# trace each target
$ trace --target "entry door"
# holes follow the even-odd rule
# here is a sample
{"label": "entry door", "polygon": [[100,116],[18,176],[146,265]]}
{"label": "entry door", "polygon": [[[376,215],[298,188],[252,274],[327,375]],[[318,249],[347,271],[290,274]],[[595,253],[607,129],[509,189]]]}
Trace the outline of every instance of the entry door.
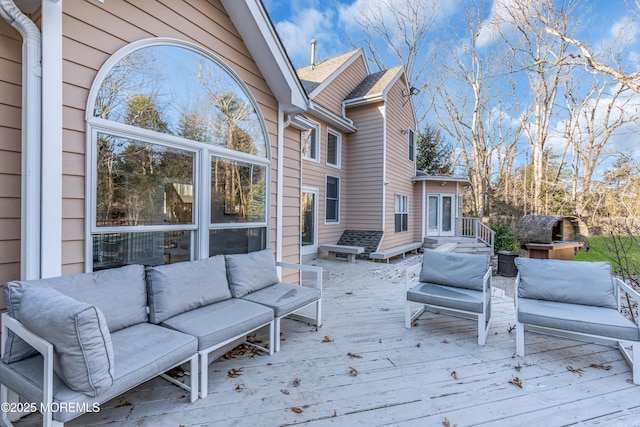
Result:
{"label": "entry door", "polygon": [[318,217],[317,213],[318,209],[318,189],[303,189],[302,194],[301,230],[301,251],[302,255],[317,254],[317,231]]}
{"label": "entry door", "polygon": [[428,194],[427,209],[427,236],[454,236],[455,234],[454,226],[455,216],[455,196],[451,194]]}

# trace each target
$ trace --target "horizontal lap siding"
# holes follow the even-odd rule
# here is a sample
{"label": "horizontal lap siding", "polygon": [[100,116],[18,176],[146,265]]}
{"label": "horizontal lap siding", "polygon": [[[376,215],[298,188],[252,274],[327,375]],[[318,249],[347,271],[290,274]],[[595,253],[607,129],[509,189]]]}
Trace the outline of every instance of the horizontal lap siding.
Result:
{"label": "horizontal lap siding", "polygon": [[[308,117],[319,124],[320,139],[319,162],[304,160],[302,164],[303,170],[303,186],[318,189],[318,244],[335,244],[345,230],[348,207],[347,191],[348,183],[345,165],[346,151],[345,147],[348,136],[346,136],[336,129],[313,117]],[[326,176],[340,177],[339,200],[339,223],[326,223]],[[342,151],[341,153],[342,161],[340,169],[326,165],[327,145],[327,136],[328,128],[337,133],[342,135]]]}
{"label": "horizontal lap siding", "polygon": [[362,56],[360,56],[342,72],[332,80],[330,84],[319,93],[313,100],[340,117],[342,117],[342,103],[346,98],[358,85],[367,75],[366,67]]}
{"label": "horizontal lap siding", "polygon": [[347,162],[342,165],[348,170],[348,177],[347,198],[349,203],[346,228],[356,230],[382,230],[383,136],[384,129],[383,104],[379,104],[347,109],[347,116],[352,119],[358,131],[348,136],[347,149]]}
{"label": "horizontal lap siding", "polygon": [[[84,212],[80,210],[84,203],[84,177],[78,165],[83,164],[86,151],[84,112],[89,92],[97,73],[106,60],[119,49],[137,40],[154,37],[168,37],[190,42],[204,47],[226,63],[245,83],[255,98],[267,123],[272,157],[270,244],[275,247],[275,227],[277,178],[277,103],[254,61],[221,4],[217,1],[210,2],[203,0],[189,2],[170,0],[153,2],[146,0],[92,2],[63,2],[63,17],[63,103],[64,139],[63,166],[64,182],[70,181],[73,185],[73,191],[63,191],[63,275],[84,271]],[[288,258],[293,253],[284,253]],[[300,251],[296,247],[294,256]],[[288,246],[285,251],[293,251]]]}
{"label": "horizontal lap siding", "polygon": [[[22,40],[18,32],[2,19],[0,19],[0,284],[11,280],[20,279],[20,237],[21,223],[20,219],[21,211],[21,115],[22,91],[21,82]],[[5,307],[2,295],[0,295],[0,309]]]}
{"label": "horizontal lap siding", "polygon": [[[300,236],[301,208],[300,204],[301,194],[300,131],[290,128],[286,128],[284,134],[285,149],[283,153],[284,158],[283,205],[281,208],[283,211],[282,243],[283,261],[293,263],[300,263]],[[283,275],[283,280],[292,283],[296,283],[298,279],[298,275],[294,272],[290,270],[284,270]]]}
{"label": "horizontal lap siding", "polygon": [[[415,214],[415,206],[421,202],[414,197],[413,185],[411,178],[415,176],[415,163],[409,160],[408,141],[408,134],[404,134],[400,131],[410,129],[415,131],[415,123],[411,105],[402,95],[402,91],[406,84],[400,78],[389,90],[386,106],[387,118],[387,179],[389,183],[386,187],[386,207],[385,232],[381,248],[384,249],[420,240],[420,216]],[[409,223],[407,232],[395,232],[395,194],[409,196]]]}

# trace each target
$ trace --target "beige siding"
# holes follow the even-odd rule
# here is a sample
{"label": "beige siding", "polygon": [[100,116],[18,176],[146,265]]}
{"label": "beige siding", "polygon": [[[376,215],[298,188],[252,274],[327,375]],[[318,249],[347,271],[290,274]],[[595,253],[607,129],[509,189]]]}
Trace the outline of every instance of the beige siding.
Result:
{"label": "beige siding", "polygon": [[346,228],[353,230],[382,230],[383,155],[384,107],[382,103],[378,104],[349,109],[346,116],[352,119],[358,130],[356,133],[349,135],[347,144],[347,158],[343,165],[348,170],[348,182],[346,196],[348,203]]}
{"label": "beige siding", "polygon": [[[21,181],[20,177],[21,169],[21,59],[22,41],[20,35],[7,23],[0,18],[0,284],[10,280],[20,279],[20,247]],[[0,308],[5,307],[3,298],[0,294]]]}
{"label": "beige siding", "polygon": [[[282,234],[283,238],[282,247],[282,258],[284,262],[301,263],[300,252],[301,193],[300,131],[290,128],[286,128],[284,133],[285,137],[284,162],[283,199],[283,223]],[[298,275],[294,272],[290,270],[283,270],[283,280],[292,283],[296,283],[298,279]]]}
{"label": "beige siding", "polygon": [[408,134],[402,133],[401,130],[415,130],[416,127],[411,105],[401,93],[406,84],[401,78],[391,87],[386,101],[387,139],[386,155],[387,175],[386,180],[390,183],[386,186],[385,229],[383,241],[381,245],[382,249],[420,240],[419,236],[420,224],[420,216],[414,214],[409,216],[408,231],[396,233],[394,223],[394,198],[396,194],[409,196],[409,213],[415,212],[415,205],[421,203],[413,195],[413,184],[411,179],[415,174],[415,163],[409,160],[408,139]]}
{"label": "beige siding", "polygon": [[[64,144],[63,163],[64,185],[72,185],[71,189],[64,188],[63,203],[63,270],[65,274],[82,271],[84,267],[84,212],[80,210],[84,199],[84,173],[78,166],[84,162],[85,150],[84,115],[88,94],[98,71],[104,62],[119,49],[142,38],[159,37],[170,37],[201,45],[218,56],[240,76],[256,99],[267,124],[271,146],[272,162],[270,242],[275,249],[277,157],[277,104],[263,77],[219,1],[198,0],[189,2],[170,0],[151,2],[147,0],[100,2],[63,2],[63,65],[64,81],[63,96]],[[284,253],[289,258],[295,253]],[[287,247],[286,252],[292,251],[291,247]]]}
{"label": "beige siding", "polygon": [[352,63],[315,97],[314,101],[318,103],[340,117],[342,116],[342,102],[359,84],[367,75],[366,65],[362,56],[360,56]]}
{"label": "beige siding", "polygon": [[[345,134],[330,126],[325,122],[309,116],[309,119],[319,124],[319,134],[320,138],[319,155],[319,161],[303,160],[303,186],[318,189],[318,212],[317,216],[318,224],[318,244],[335,244],[339,239],[346,228],[348,207],[349,204],[346,189],[348,188],[347,171],[345,167],[345,160],[348,155],[346,148],[346,141],[349,136],[345,136]],[[325,219],[326,193],[326,176],[338,177],[340,179],[339,198],[339,217],[340,221],[336,223],[331,222],[327,223]],[[341,135],[342,140],[341,149],[341,167],[337,168],[326,164],[327,148],[327,138],[328,128],[334,132]]]}

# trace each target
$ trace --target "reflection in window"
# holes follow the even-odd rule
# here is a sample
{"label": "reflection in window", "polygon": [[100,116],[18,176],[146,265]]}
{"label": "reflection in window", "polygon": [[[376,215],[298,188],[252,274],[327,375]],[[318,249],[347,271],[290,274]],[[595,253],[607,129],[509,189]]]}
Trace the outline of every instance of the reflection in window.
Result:
{"label": "reflection in window", "polygon": [[216,157],[212,157],[211,170],[211,223],[229,223],[262,222],[266,221],[266,167]]}
{"label": "reflection in window", "polygon": [[316,126],[311,128],[311,129],[301,133],[302,141],[302,145],[301,149],[303,158],[318,161],[318,126]]}
{"label": "reflection in window", "polygon": [[97,227],[174,224],[193,224],[193,209],[194,153],[150,143],[99,133],[98,136],[97,165],[96,214],[96,223]]}
{"label": "reflection in window", "polygon": [[224,254],[229,254],[246,253],[260,250],[266,247],[266,227],[258,227],[256,228],[230,229],[221,229],[211,230],[209,236],[209,256]]}
{"label": "reflection in window", "polygon": [[326,181],[326,214],[325,218],[326,222],[339,222],[339,178],[337,177],[327,176]]}
{"label": "reflection in window", "polygon": [[395,232],[399,232],[408,231],[408,196],[400,195],[395,195],[394,218]]}
{"label": "reflection in window", "polygon": [[266,144],[261,119],[245,90],[226,69],[216,62],[200,53],[177,46],[155,45],[139,49],[122,58],[109,72],[99,90],[94,107],[94,116],[108,120],[126,124],[263,157],[266,157]]}

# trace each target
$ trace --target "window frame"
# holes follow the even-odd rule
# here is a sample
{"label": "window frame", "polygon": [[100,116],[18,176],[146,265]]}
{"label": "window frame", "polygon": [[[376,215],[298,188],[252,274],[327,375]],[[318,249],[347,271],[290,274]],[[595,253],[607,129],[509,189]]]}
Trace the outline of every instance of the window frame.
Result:
{"label": "window frame", "polygon": [[[394,194],[394,232],[396,233],[409,232],[409,196],[401,194]],[[400,230],[398,230],[398,215],[400,215]]]}
{"label": "window frame", "polygon": [[[321,146],[320,141],[320,137],[321,125],[317,122],[311,120],[305,117],[306,121],[307,121],[309,126],[309,130],[300,132],[301,138],[301,156],[303,160],[311,161],[318,163],[320,162],[320,148]],[[314,142],[315,150],[315,157],[306,156],[304,150],[304,146],[305,134],[306,134],[311,132],[315,132],[315,144]]]}
{"label": "window frame", "polygon": [[[326,153],[325,160],[327,166],[338,169],[341,169],[341,162],[342,140],[342,134],[330,128],[327,128],[326,147]],[[336,151],[335,155],[336,159],[336,163],[330,163],[329,158],[329,136],[331,135],[336,137]]]}
{"label": "window frame", "polygon": [[[187,231],[191,233],[191,260],[205,259],[209,257],[209,234],[211,230],[224,229],[264,229],[264,246],[268,247],[271,237],[271,204],[268,199],[271,192],[271,146],[266,121],[253,94],[243,80],[217,55],[195,44],[177,39],[160,37],[140,40],[126,45],[111,56],[102,66],[92,83],[85,112],[86,173],[85,180],[85,272],[94,272],[94,236],[102,234],[121,233]],[[93,116],[94,107],[98,93],[110,71],[125,57],[135,51],[146,47],[167,45],[184,48],[199,54],[212,61],[237,82],[255,111],[265,143],[264,153],[254,155],[184,138],[176,135],[167,134]],[[187,224],[128,226],[97,226],[97,162],[98,156],[97,137],[98,133],[104,133],[118,137],[132,139],[187,151],[194,153],[193,202],[193,224]],[[265,167],[265,220],[258,222],[211,223],[210,210],[207,205],[211,203],[211,172],[210,165],[212,157],[218,157]]]}
{"label": "window frame", "polygon": [[[330,225],[340,224],[340,202],[341,178],[338,176],[330,175],[326,175],[325,180],[325,212],[324,219],[326,225]],[[330,199],[336,201],[336,219],[329,219],[327,215],[328,211],[328,201],[330,200],[328,192],[329,179],[336,179],[337,195],[336,197]]]}

